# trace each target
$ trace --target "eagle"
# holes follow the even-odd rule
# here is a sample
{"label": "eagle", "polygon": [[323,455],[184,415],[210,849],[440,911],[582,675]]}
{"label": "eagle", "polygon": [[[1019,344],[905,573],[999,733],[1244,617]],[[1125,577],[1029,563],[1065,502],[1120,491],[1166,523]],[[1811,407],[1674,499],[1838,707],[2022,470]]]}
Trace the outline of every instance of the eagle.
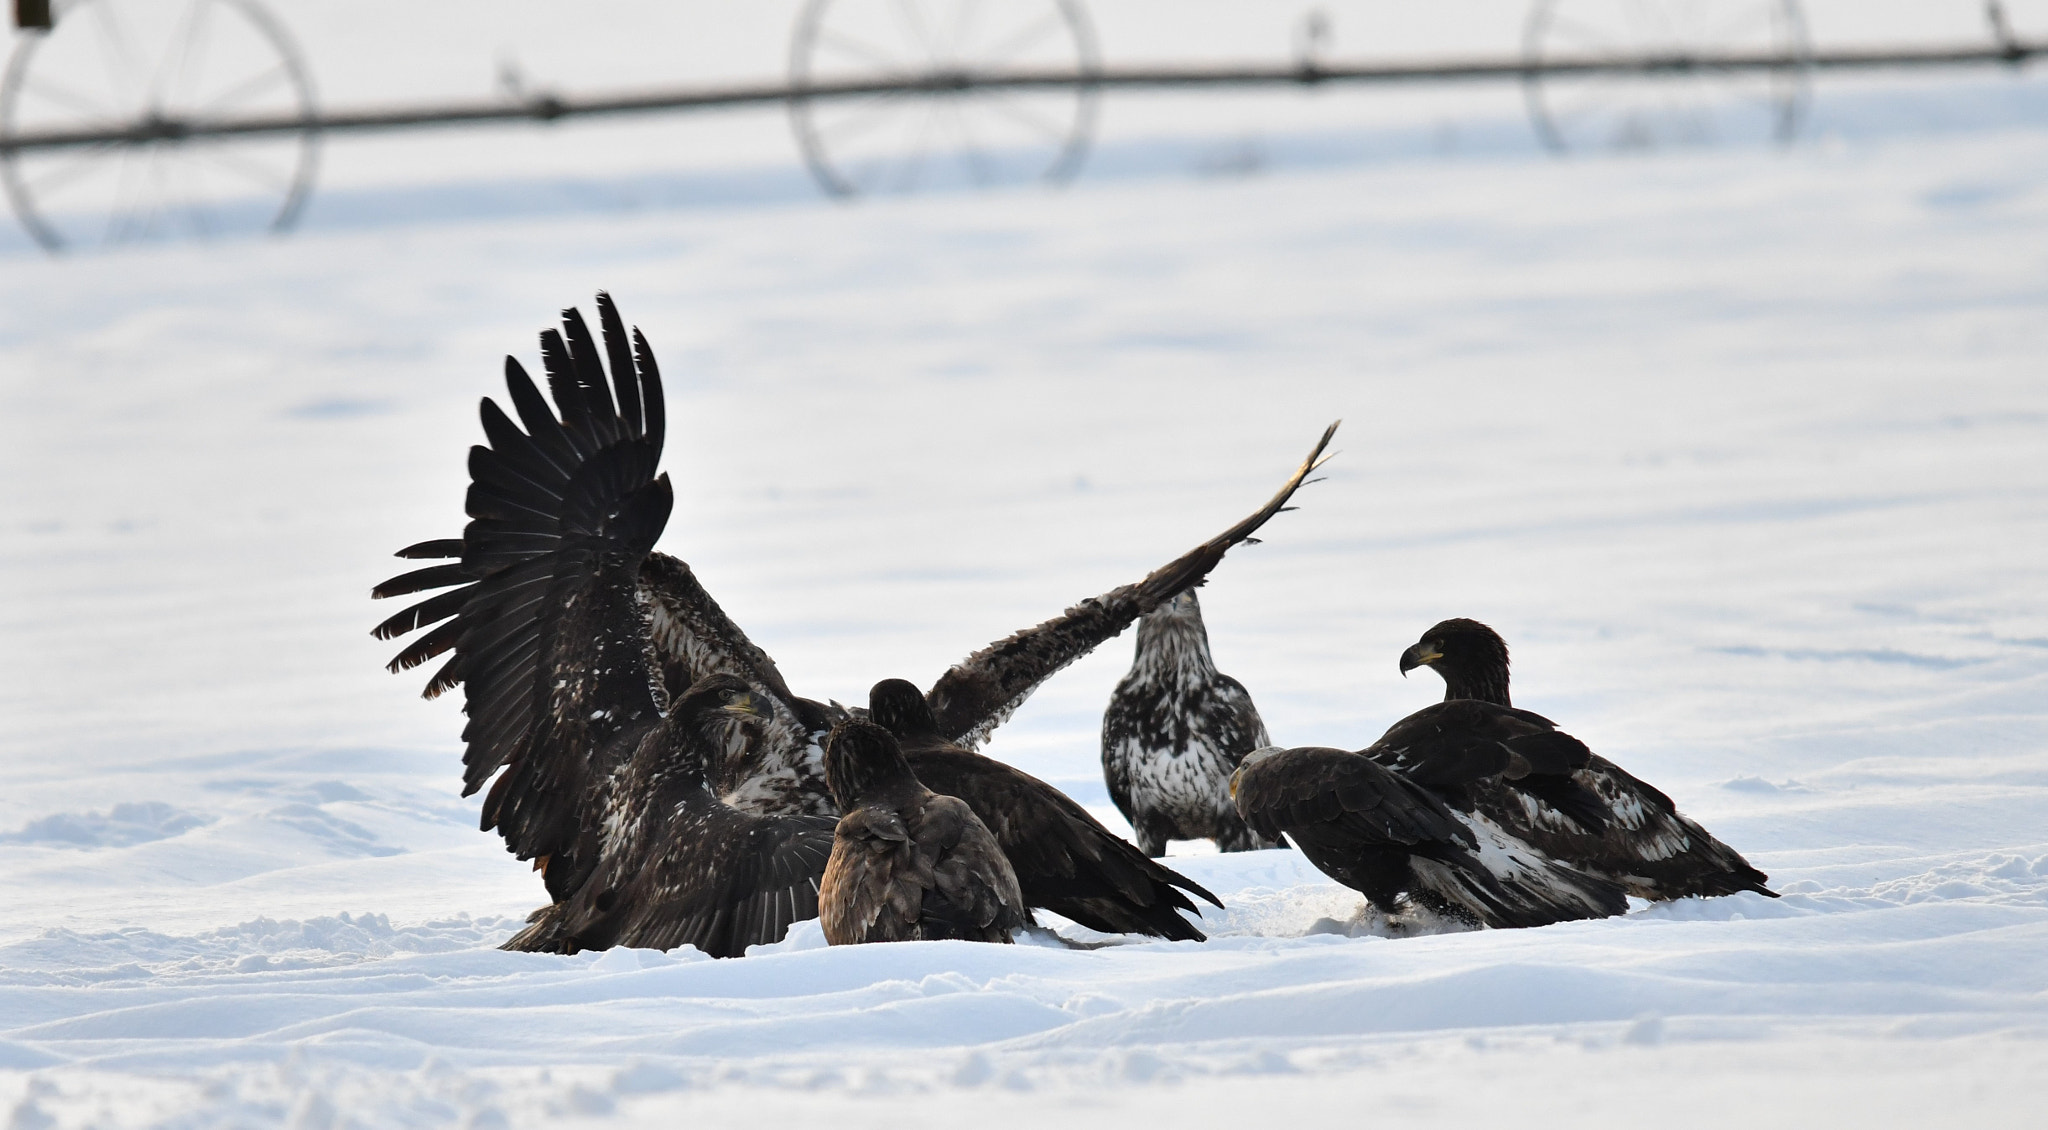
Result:
{"label": "eagle", "polygon": [[1264,723],[1244,686],[1215,667],[1195,590],[1189,588],[1140,619],[1132,667],[1115,688],[1102,722],[1101,758],[1109,795],[1137,833],[1139,846],[1150,857],[1164,856],[1168,840],[1212,839],[1225,853],[1278,846],[1249,829],[1228,794],[1229,778],[1248,752],[1271,744]]}
{"label": "eagle", "polygon": [[1535,847],[1468,804],[1471,791],[1536,772],[1557,771],[1584,761],[1585,747],[1488,704],[1461,700],[1438,705],[1402,720],[1366,750],[1354,752],[1322,747],[1263,748],[1248,755],[1230,779],[1229,793],[1249,827],[1270,839],[1284,834],[1325,874],[1365,895],[1371,906],[1392,918],[1419,908],[1455,925],[1514,928],[1622,914],[1628,906],[1621,884],[1582,870]]}
{"label": "eagle", "polygon": [[933,791],[965,800],[994,834],[1013,867],[1027,902],[1104,933],[1140,933],[1176,940],[1203,941],[1205,936],[1179,912],[1201,913],[1188,893],[1222,907],[1215,895],[1188,878],[1160,864],[1109,830],[1063,792],[1022,770],[969,750],[946,738],[924,694],[906,680],[892,679],[879,682],[870,690],[869,717],[895,737],[918,780]]}
{"label": "eagle", "polygon": [[1009,944],[1012,932],[1031,920],[1010,861],[985,824],[963,799],[937,794],[920,783],[890,731],[867,720],[851,719],[837,724],[825,742],[825,769],[832,796],[844,814],[837,823],[831,854],[817,893],[821,924],[828,943],[838,945],[891,941],[954,939]]}
{"label": "eagle", "polygon": [[818,916],[820,876],[833,848],[833,822],[817,816],[765,816],[734,809],[710,793],[706,760],[725,724],[756,724],[764,717],[751,686],[731,675],[712,675],[689,688],[661,717],[641,703],[591,711],[633,719],[599,750],[598,761],[617,765],[610,773],[592,779],[585,806],[598,817],[582,829],[597,868],[570,898],[549,908],[505,948],[564,953],[605,949],[619,943],[662,950],[689,943],[713,957],[739,956],[752,944],[780,939],[791,923]]}
{"label": "eagle", "polygon": [[[793,693],[772,660],[722,610],[683,561],[652,550],[672,507],[672,487],[657,469],[665,438],[665,407],[658,365],[643,334],[627,330],[608,294],[597,299],[603,346],[574,308],[540,338],[548,394],[509,356],[504,371],[511,414],[487,397],[479,408],[486,443],[469,451],[468,524],[460,538],[425,541],[398,551],[401,558],[434,561],[377,585],[374,598],[433,593],[376,626],[379,639],[418,633],[389,664],[395,673],[453,652],[425,686],[429,699],[460,686],[465,696],[464,796],[486,788],[480,827],[498,832],[516,858],[534,860],[552,901],[511,944],[554,946],[569,910],[626,839],[605,821],[617,769],[636,752],[616,743],[623,728],[661,719],[702,679],[728,674],[750,688],[752,717],[716,710],[702,718],[704,784],[724,808],[754,817],[821,817],[828,828],[840,816],[825,779],[822,742],[846,711]],[[1321,459],[1334,425],[1280,491],[1256,513],[1143,579],[1080,602],[1063,614],[978,651],[942,675],[926,696],[945,736],[972,746],[1007,718],[1041,683],[1184,588],[1203,580],[1227,552],[1280,512]],[[659,945],[666,936],[629,925],[640,920],[615,905],[605,921],[629,924],[602,936],[619,945]],[[786,926],[770,914],[727,948],[778,940]],[[820,879],[827,854],[817,854],[810,881]]]}
{"label": "eagle", "polygon": [[[1472,785],[1466,804],[1539,851],[1620,884],[1630,895],[1652,901],[1753,892],[1773,898],[1766,875],[1677,809],[1669,796],[1588,749],[1582,760]],[[1498,633],[1479,621],[1458,617],[1435,624],[1399,658],[1402,674],[1426,665],[1444,678],[1446,690],[1442,709],[1461,701],[1494,707],[1493,716],[1467,708],[1445,725],[1485,725],[1491,717],[1512,718],[1533,737],[1579,745],[1544,717],[1511,706],[1508,646]]]}

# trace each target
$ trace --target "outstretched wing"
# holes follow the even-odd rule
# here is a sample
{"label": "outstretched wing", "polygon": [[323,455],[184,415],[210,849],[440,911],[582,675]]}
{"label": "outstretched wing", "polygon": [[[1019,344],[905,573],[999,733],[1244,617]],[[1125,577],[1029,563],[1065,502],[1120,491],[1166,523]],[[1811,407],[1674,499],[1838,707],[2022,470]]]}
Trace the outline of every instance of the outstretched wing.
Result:
{"label": "outstretched wing", "polygon": [[[399,558],[444,561],[392,577],[372,589],[374,600],[450,588],[391,616],[372,631],[378,639],[392,639],[429,628],[397,654],[386,668],[395,673],[417,667],[453,649],[462,624],[455,619],[483,574],[465,559],[465,540],[457,538],[426,540],[396,551]],[[632,384],[630,394],[623,390],[616,408],[625,431],[646,439],[658,457],[663,442],[664,410],[660,377],[651,351],[637,329],[628,336],[609,294],[599,293],[597,300],[611,370]],[[556,432],[570,420],[565,406],[563,423],[536,431],[529,441],[540,448],[545,467],[528,464],[541,480],[551,479],[562,470],[553,457],[565,455],[568,462],[575,462],[575,451]],[[512,388],[514,408],[525,418],[531,413],[553,420],[546,404],[514,360],[507,358],[508,387],[516,370],[521,386]],[[504,437],[522,435],[498,407],[487,400],[482,411],[487,436],[495,446]],[[431,699],[462,683],[463,673],[452,659],[431,678],[422,696]],[[552,388],[556,379],[556,367],[567,352],[560,335],[548,330],[541,336]],[[598,364],[580,313],[565,311],[565,327],[586,346],[578,352],[591,365]],[[584,407],[588,398],[579,396],[572,399]],[[595,374],[601,390],[602,369]]]}
{"label": "outstretched wing", "polygon": [[[384,581],[372,590],[372,599],[384,599],[459,586],[411,606],[380,623],[372,632],[378,639],[391,639],[438,624],[410,642],[386,667],[394,673],[414,668],[454,648],[461,625],[454,618],[470,595],[470,584],[479,579],[462,564],[463,539],[432,539],[403,548],[394,555],[400,558],[440,560],[445,563],[416,569]],[[461,683],[452,659],[431,677],[422,696],[432,700]]]}
{"label": "outstretched wing", "polygon": [[1290,498],[1326,460],[1325,452],[1339,424],[1332,423],[1294,474],[1265,506],[1234,526],[1137,582],[1080,602],[1056,618],[1018,632],[971,655],[944,673],[926,694],[944,737],[972,749],[1014,713],[1039,685],[1181,591],[1202,582],[1233,546],[1249,540],[1271,518],[1287,509]]}
{"label": "outstretched wing", "polygon": [[[611,768],[619,735],[654,719],[661,703],[645,658],[646,627],[637,594],[640,567],[666,523],[673,499],[667,478],[654,476],[662,447],[663,413],[658,372],[644,338],[628,335],[607,295],[598,299],[611,366],[610,380],[580,313],[565,311],[562,334],[549,330],[540,338],[554,410],[515,360],[507,358],[506,383],[518,424],[488,397],[479,410],[489,444],[471,448],[468,513],[459,562],[415,571],[380,585],[373,595],[386,596],[460,584],[383,622],[376,633],[385,638],[435,626],[392,661],[399,670],[452,649],[455,655],[427,687],[429,696],[460,682],[466,694],[465,796],[502,770],[483,807],[482,827],[497,828],[520,859],[573,853],[591,784]],[[564,877],[584,870],[550,859],[549,888],[559,899],[569,892]],[[401,553],[445,558],[455,545],[429,542]]]}
{"label": "outstretched wing", "polygon": [[767,708],[764,725],[734,730],[730,741],[713,756],[710,768],[713,790],[735,806],[762,813],[826,815],[834,812],[823,778],[820,736],[834,720],[828,708],[793,694],[772,659],[731,620],[683,561],[660,553],[649,554],[640,573],[640,595],[648,613],[653,655],[663,684],[673,697],[704,677],[721,674],[738,677],[760,693]]}
{"label": "outstretched wing", "polygon": [[650,554],[641,569],[641,589],[650,610],[650,630],[663,682],[673,696],[702,679],[715,674],[732,674],[789,705],[798,702],[773,661],[720,607],[686,563],[664,553]]}

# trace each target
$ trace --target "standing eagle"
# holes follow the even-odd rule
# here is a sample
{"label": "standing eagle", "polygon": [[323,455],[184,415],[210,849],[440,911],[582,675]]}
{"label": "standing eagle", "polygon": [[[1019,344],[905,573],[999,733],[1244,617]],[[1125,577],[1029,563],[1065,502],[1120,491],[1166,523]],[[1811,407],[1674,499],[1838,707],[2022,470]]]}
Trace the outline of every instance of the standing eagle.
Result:
{"label": "standing eagle", "polygon": [[1364,894],[1373,907],[1392,917],[1416,906],[1460,924],[1498,928],[1525,927],[1625,913],[1628,904],[1620,884],[1588,873],[1533,846],[1469,803],[1474,790],[1505,787],[1532,774],[1563,771],[1586,758],[1584,746],[1504,708],[1462,700],[1432,707],[1398,722],[1373,746],[1355,753],[1330,748],[1261,749],[1246,758],[1230,782],[1231,797],[1252,830],[1275,839],[1284,832],[1320,871]]}
{"label": "standing eagle", "polygon": [[822,928],[829,943],[839,945],[887,941],[954,939],[1009,943],[1012,931],[1029,924],[1029,914],[1012,867],[992,834],[965,801],[936,794],[919,782],[893,736],[879,725],[851,719],[834,727],[825,744],[825,771],[835,801],[843,812],[818,894]]}
{"label": "standing eagle", "polygon": [[[553,902],[510,945],[549,948],[555,935],[539,927],[559,920],[625,841],[605,820],[616,769],[635,752],[617,743],[623,728],[664,718],[691,687],[713,675],[732,675],[752,692],[752,718],[714,711],[703,719],[705,784],[725,809],[761,817],[837,817],[824,774],[822,741],[842,711],[793,694],[773,662],[718,606],[684,562],[652,550],[673,502],[667,475],[655,475],[665,436],[664,398],[653,353],[637,330],[629,335],[609,296],[598,296],[602,349],[577,310],[564,311],[562,329],[540,335],[549,396],[508,356],[505,373],[513,417],[487,397],[479,412],[488,444],[470,448],[469,522],[461,538],[423,542],[399,551],[400,557],[438,561],[386,581],[372,592],[380,598],[440,590],[381,623],[374,633],[384,639],[420,632],[390,663],[395,672],[453,652],[425,688],[430,699],[459,685],[465,693],[464,796],[489,786],[480,819],[520,859],[534,859]],[[1226,553],[1280,511],[1321,458],[1335,425],[1278,494],[1257,513],[1141,580],[1081,602],[1060,616],[978,651],[942,675],[926,697],[946,737],[972,745],[1007,718],[1038,685],[1179,591],[1202,580]],[[609,935],[611,945],[660,945],[667,936],[628,925]],[[787,925],[768,915],[732,945],[775,941]],[[741,913],[742,896],[714,883],[706,897],[729,899],[728,914]],[[639,921],[614,903],[606,921]],[[819,853],[808,881],[821,878],[825,856]]]}
{"label": "standing eagle", "polygon": [[[1475,783],[1469,790],[1469,806],[1539,850],[1620,884],[1631,895],[1653,901],[1751,891],[1776,898],[1766,885],[1767,876],[1678,810],[1667,795],[1588,749],[1583,758],[1506,779]],[[1485,623],[1457,617],[1435,625],[1400,656],[1401,672],[1428,665],[1445,679],[1446,695],[1438,710],[1462,701],[1490,704],[1501,718],[1512,717],[1534,737],[1578,743],[1541,716],[1512,708],[1509,690],[1509,653],[1504,640]],[[1451,726],[1485,724],[1481,713],[1465,710]]]}
{"label": "standing eagle", "polygon": [[1264,725],[1244,686],[1215,668],[1195,591],[1189,588],[1140,619],[1133,665],[1116,687],[1102,723],[1101,757],[1109,795],[1137,833],[1139,845],[1148,856],[1163,857],[1168,840],[1212,839],[1225,853],[1277,846],[1249,829],[1233,804],[1228,788],[1231,775],[1248,752],[1271,744]]}
{"label": "standing eagle", "polygon": [[924,695],[904,679],[879,681],[870,691],[869,716],[899,740],[910,768],[927,788],[966,801],[994,833],[1013,866],[1027,902],[1104,933],[1141,933],[1176,940],[1204,940],[1204,935],[1179,912],[1201,913],[1184,891],[1222,905],[1206,888],[1159,864],[1107,829],[1071,798],[1045,782],[1010,765],[965,749],[945,737]]}

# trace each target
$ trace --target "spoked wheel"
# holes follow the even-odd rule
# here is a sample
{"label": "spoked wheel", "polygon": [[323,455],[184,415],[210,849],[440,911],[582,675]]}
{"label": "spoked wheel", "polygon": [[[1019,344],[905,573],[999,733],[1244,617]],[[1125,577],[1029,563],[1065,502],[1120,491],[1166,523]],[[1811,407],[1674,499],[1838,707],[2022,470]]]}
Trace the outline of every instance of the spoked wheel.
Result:
{"label": "spoked wheel", "polygon": [[[1545,146],[1560,153],[1793,140],[1801,124],[1810,93],[1810,39],[1797,0],[1535,0],[1524,29],[1524,60],[1532,66],[1523,83],[1532,125]],[[1656,60],[1651,71],[1574,74],[1537,70],[1548,63],[1592,63],[1633,58]],[[1765,56],[1787,60],[1784,67],[1734,70],[1695,63],[1718,56]]]}
{"label": "spoked wheel", "polygon": [[213,137],[181,137],[184,126],[233,116],[315,118],[314,96],[301,57],[279,24],[253,0],[72,0],[58,5],[55,31],[22,37],[0,82],[0,138],[14,139],[58,132],[129,130],[153,135],[142,140],[0,150],[0,176],[17,217],[36,240],[50,250],[181,236],[203,237],[289,229],[309,195],[316,167],[317,137],[313,132]]}
{"label": "spoked wheel", "polygon": [[1093,32],[1079,0],[806,0],[792,39],[790,82],[795,88],[834,83],[929,82],[940,89],[792,99],[790,107],[793,128],[809,169],[826,192],[842,197],[933,188],[1067,181],[1081,168],[1092,135],[1099,90],[1082,80],[1070,86],[1016,89],[941,89],[951,79],[1021,72],[1092,77],[1101,68]]}

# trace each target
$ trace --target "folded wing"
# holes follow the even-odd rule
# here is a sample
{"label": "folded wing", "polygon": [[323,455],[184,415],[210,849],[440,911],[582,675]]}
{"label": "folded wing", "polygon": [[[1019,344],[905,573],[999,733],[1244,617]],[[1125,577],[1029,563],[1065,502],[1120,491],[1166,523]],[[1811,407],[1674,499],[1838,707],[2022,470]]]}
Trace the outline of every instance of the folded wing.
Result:
{"label": "folded wing", "polygon": [[1549,856],[1621,884],[1629,895],[1654,900],[1753,891],[1771,896],[1764,874],[1676,808],[1668,796],[1597,754],[1540,714],[1472,699],[1451,699],[1425,708],[1399,723],[1365,753],[1420,783],[1447,789],[1512,837]]}
{"label": "folded wing", "polygon": [[1179,940],[1203,940],[1203,933],[1179,912],[1200,915],[1190,893],[1220,906],[1220,901],[1203,887],[1142,854],[1134,845],[1110,832],[1075,802],[1052,786],[1008,764],[966,750],[911,749],[906,742],[906,754],[918,779],[933,791],[963,799],[986,824],[1014,868],[1024,901],[1103,932],[1143,934]]}
{"label": "folded wing", "polygon": [[1618,886],[1550,858],[1446,800],[1446,796],[1500,771],[1474,751],[1441,751],[1433,758],[1418,755],[1407,760],[1411,769],[1434,771],[1428,785],[1400,767],[1400,758],[1312,747],[1253,753],[1238,776],[1235,800],[1250,827],[1271,838],[1284,832],[1321,871],[1360,892],[1383,913],[1400,913],[1408,901],[1469,923],[1497,928],[1525,927],[1623,913],[1627,903]]}

